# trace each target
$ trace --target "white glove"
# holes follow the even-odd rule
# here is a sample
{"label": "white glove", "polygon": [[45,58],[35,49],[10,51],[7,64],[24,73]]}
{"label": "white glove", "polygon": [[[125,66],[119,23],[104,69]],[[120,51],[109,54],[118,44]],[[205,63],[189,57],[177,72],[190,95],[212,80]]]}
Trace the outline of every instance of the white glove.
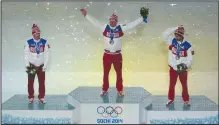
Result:
{"label": "white glove", "polygon": [[45,64],[42,68],[42,71],[45,72],[46,71],[46,67]]}
{"label": "white glove", "polygon": [[177,66],[173,66],[172,68],[176,71],[177,71]]}

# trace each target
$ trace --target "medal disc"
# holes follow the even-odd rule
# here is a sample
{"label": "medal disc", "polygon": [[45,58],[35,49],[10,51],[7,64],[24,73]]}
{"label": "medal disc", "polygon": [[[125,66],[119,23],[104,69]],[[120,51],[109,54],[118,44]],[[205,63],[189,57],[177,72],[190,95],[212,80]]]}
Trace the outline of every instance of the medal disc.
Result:
{"label": "medal disc", "polygon": [[181,57],[176,55],[176,60],[179,60],[180,58]]}
{"label": "medal disc", "polygon": [[112,45],[114,44],[114,41],[112,40],[111,39],[109,43]]}

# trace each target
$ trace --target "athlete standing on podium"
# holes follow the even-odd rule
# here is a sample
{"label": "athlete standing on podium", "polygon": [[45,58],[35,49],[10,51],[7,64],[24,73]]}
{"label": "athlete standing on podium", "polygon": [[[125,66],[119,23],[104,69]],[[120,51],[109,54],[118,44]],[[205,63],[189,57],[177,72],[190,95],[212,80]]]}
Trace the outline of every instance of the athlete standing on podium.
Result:
{"label": "athlete standing on podium", "polygon": [[[29,103],[33,103],[34,101],[34,82],[36,74],[38,76],[39,88],[39,93],[38,98],[40,103],[45,103],[44,97],[45,95],[45,74],[47,67],[48,69],[48,64],[50,52],[50,46],[46,40],[40,37],[40,31],[39,27],[35,24],[33,24],[32,29],[32,34],[33,38],[26,41],[26,43],[24,49],[24,57],[25,65],[27,69],[27,71],[29,67],[33,67],[35,69],[36,73],[32,74],[28,73],[28,93]],[[28,70],[27,72],[29,72]]]}
{"label": "athlete standing on podium", "polygon": [[[185,31],[183,26],[181,24],[180,26],[171,28],[169,28],[163,32],[163,38],[165,43],[169,45],[168,58],[168,63],[170,68],[169,72],[170,78],[170,82],[168,96],[169,101],[165,104],[168,106],[174,103],[175,91],[175,87],[177,80],[178,76],[182,86],[182,95],[183,101],[186,106],[189,106],[190,104],[189,99],[189,95],[187,81],[188,73],[188,69],[191,68],[193,61],[193,56],[194,52],[191,43],[190,43],[184,39],[184,35]],[[174,36],[171,35],[174,34]]]}
{"label": "athlete standing on podium", "polygon": [[85,18],[103,33],[104,39],[104,52],[105,50],[103,57],[103,70],[104,68],[103,82],[101,96],[103,96],[108,93],[109,83],[109,72],[111,68],[112,63],[116,72],[117,77],[116,84],[117,92],[119,96],[123,96],[124,95],[123,91],[123,87],[122,68],[122,56],[121,52],[122,44],[121,38],[123,37],[124,33],[124,31],[134,28],[143,22],[147,23],[147,21],[148,9],[142,7],[141,12],[142,17],[139,18],[132,22],[126,24],[120,25],[118,23],[118,17],[116,14],[112,14],[109,20],[109,24],[101,25],[98,20],[87,14],[87,12],[85,9],[81,9],[81,11]]}

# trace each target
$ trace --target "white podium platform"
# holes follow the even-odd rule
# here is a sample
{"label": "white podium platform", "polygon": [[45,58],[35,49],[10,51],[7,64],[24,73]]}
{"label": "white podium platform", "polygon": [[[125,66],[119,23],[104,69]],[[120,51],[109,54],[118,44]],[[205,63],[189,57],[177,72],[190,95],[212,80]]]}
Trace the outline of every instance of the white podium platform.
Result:
{"label": "white podium platform", "polygon": [[35,101],[34,104],[28,104],[28,100],[27,95],[16,95],[12,97],[8,100],[2,104],[2,124],[137,124],[141,123],[146,124],[218,124],[219,115],[218,114],[218,105],[206,97],[204,96],[190,96],[191,103],[191,107],[184,106],[182,100],[181,96],[176,96],[174,105],[168,106],[168,108],[165,104],[167,100],[167,95],[152,95],[144,89],[139,87],[125,87],[124,90],[125,96],[123,97],[117,96],[116,88],[110,88],[108,95],[102,97],[99,95],[102,87],[78,87],[67,95],[46,95],[45,99],[47,103],[45,104],[39,104],[38,100]]}
{"label": "white podium platform", "polygon": [[123,97],[117,95],[117,93],[116,88],[111,88],[108,90],[108,94],[102,97],[100,96],[101,88],[99,87],[78,87],[78,88],[71,92],[68,96],[68,103],[73,106],[75,107],[74,113],[75,115],[74,123],[85,124],[95,124],[99,123],[104,124],[137,124],[146,122],[144,118],[145,118],[145,107],[149,106],[150,105],[152,101],[151,94],[144,89],[139,87],[126,87],[124,88],[124,92],[125,96]]}
{"label": "white podium platform", "polygon": [[73,107],[67,103],[67,95],[49,95],[45,96],[46,104],[40,104],[37,99],[33,104],[29,104],[28,101],[28,96],[26,95],[15,95],[2,104],[2,124],[72,124],[73,122],[72,118],[73,118],[72,110],[75,108]]}
{"label": "white podium platform", "polygon": [[167,96],[161,95],[153,95],[152,98],[152,104],[146,108],[147,116],[146,118],[147,124],[218,124],[219,115],[218,114],[218,105],[209,99],[205,96],[191,96],[190,98],[191,106],[186,106],[183,104],[182,97],[180,96],[176,96],[175,98],[175,102],[173,105],[167,106],[164,104],[167,100]]}

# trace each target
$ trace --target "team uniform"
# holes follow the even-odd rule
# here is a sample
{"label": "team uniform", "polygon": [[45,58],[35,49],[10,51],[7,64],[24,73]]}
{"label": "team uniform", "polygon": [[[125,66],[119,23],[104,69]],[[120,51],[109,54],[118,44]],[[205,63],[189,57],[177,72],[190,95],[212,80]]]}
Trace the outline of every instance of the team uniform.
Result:
{"label": "team uniform", "polygon": [[[27,40],[26,43],[24,51],[24,55],[25,65],[27,67],[31,65],[35,67],[37,69],[37,73],[39,84],[39,94],[38,96],[39,100],[42,99],[44,99],[45,93],[45,70],[47,66],[49,59],[49,57],[50,47],[48,43],[45,39],[42,38],[38,40],[32,39]],[[28,97],[29,99],[33,99],[34,97],[34,83],[35,75],[33,76],[28,75]]]}
{"label": "team uniform", "polygon": [[108,24],[102,25],[94,18],[87,14],[85,17],[89,22],[90,22],[103,33],[104,41],[104,46],[103,65],[104,70],[103,83],[102,90],[105,92],[107,92],[109,87],[109,72],[111,68],[112,63],[113,65],[117,75],[116,86],[118,92],[119,92],[123,91],[123,87],[122,70],[122,56],[121,52],[122,48],[122,40],[121,40],[124,35],[124,32],[130,29],[134,28],[143,22],[143,18],[141,17],[134,21],[127,24],[122,25],[118,25],[118,24],[114,27],[112,27],[109,25]]}
{"label": "team uniform", "polygon": [[182,97],[184,102],[188,102],[189,100],[189,96],[187,82],[188,73],[187,71],[180,74],[177,73],[177,65],[183,63],[189,68],[191,68],[193,60],[193,54],[192,56],[193,50],[191,45],[188,41],[184,40],[181,42],[177,41],[172,35],[178,28],[179,27],[172,27],[174,28],[169,28],[163,32],[163,36],[165,43],[169,45],[168,58],[168,63],[170,68],[169,72],[170,78],[170,82],[168,95],[169,103],[173,103],[175,95],[175,86],[177,81],[178,75],[182,86]]}

